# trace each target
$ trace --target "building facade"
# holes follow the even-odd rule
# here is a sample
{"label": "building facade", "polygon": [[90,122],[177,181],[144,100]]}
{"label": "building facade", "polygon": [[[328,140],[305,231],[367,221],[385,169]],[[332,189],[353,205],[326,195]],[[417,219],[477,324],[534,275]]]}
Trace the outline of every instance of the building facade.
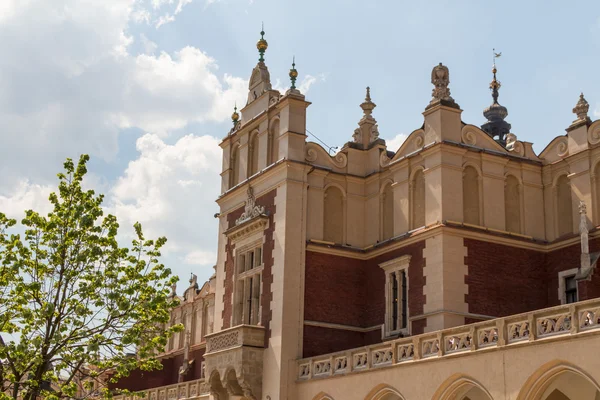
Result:
{"label": "building facade", "polygon": [[310,104],[295,86],[298,71],[290,69],[291,88],[282,94],[272,88],[264,56],[268,44],[262,37],[257,46],[261,57],[251,75],[246,106],[232,115],[233,127],[220,144],[223,154],[216,275],[193,296],[188,288],[181,307],[175,311],[173,323],[183,322],[188,332],[171,340],[162,371],[133,375],[116,386],[146,391],[151,400],[182,398],[299,400],[338,399],[575,400],[600,400],[600,301],[600,274],[595,271],[600,243],[600,123],[588,117],[589,106],[582,94],[573,109],[576,118],[566,129],[566,134],[552,139],[540,155],[534,152],[531,143],[517,139],[506,119],[509,111],[498,102],[500,85],[493,67],[492,104],[483,111],[487,121],[481,127],[463,122],[460,108],[449,92],[450,70],[440,63],[431,70],[432,98],[423,110],[423,125],[411,133],[399,149],[389,149],[379,135],[375,106],[368,87],[361,108],[364,112],[350,140],[334,155],[306,138],[306,112]]}

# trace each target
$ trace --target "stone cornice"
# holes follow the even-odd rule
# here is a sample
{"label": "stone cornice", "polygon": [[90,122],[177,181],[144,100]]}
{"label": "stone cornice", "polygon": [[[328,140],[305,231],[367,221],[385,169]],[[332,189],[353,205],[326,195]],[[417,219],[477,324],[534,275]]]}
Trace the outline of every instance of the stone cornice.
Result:
{"label": "stone cornice", "polygon": [[[580,242],[578,234],[568,239],[550,243],[544,240],[488,228],[446,221],[442,223],[435,225],[410,233],[405,234],[386,242],[361,248],[335,245],[331,243],[309,240],[305,250],[313,252],[362,260],[367,260],[424,240],[436,235],[444,234],[514,247],[546,253],[577,244]],[[592,239],[600,238],[600,226],[588,235]]]}
{"label": "stone cornice", "polygon": [[240,239],[251,235],[257,232],[262,231],[267,228],[269,219],[266,215],[263,214],[243,222],[242,223],[227,230],[223,233],[233,242],[235,242]]}

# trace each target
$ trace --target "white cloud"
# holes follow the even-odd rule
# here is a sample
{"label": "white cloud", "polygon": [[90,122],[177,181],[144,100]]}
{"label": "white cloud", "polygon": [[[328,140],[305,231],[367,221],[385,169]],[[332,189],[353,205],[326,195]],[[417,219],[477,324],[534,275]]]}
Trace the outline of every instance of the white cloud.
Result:
{"label": "white cloud", "polygon": [[200,265],[214,265],[216,262],[216,253],[214,252],[198,250],[199,251],[194,251],[190,252],[185,256],[184,260],[185,264]]}
{"label": "white cloud", "polygon": [[117,215],[119,222],[125,228],[121,233],[131,237],[132,233],[131,227],[136,221],[141,223],[147,237],[167,236],[168,241],[164,252],[176,264],[174,270],[181,274],[188,273],[179,266],[184,263],[211,267],[217,260],[215,255],[217,223],[213,216],[218,210],[214,201],[219,194],[220,182],[221,151],[217,139],[210,136],[186,135],[172,145],[167,144],[156,134],[146,134],[137,140],[136,146],[140,157],[130,162],[125,172],[118,180],[108,197],[109,211]]}
{"label": "white cloud", "polygon": [[[112,186],[97,169],[87,175],[85,186],[106,194],[104,206],[118,216],[123,233],[131,235],[133,222],[140,221],[148,238],[165,235],[169,240],[163,253],[176,273],[188,274],[179,267],[185,264],[212,265],[215,261],[217,221],[212,217],[217,208],[214,202],[220,188],[221,151],[214,137],[189,135],[168,143],[162,139],[175,130],[184,128],[193,122],[228,120],[234,102],[243,103],[247,93],[247,80],[219,72],[217,62],[197,48],[187,47],[171,53],[160,52],[158,46],[143,35],[137,36],[145,54],[134,55],[129,52],[134,39],[129,24],[152,23],[168,8],[184,10],[188,0],[175,1],[105,0],[38,0],[0,1],[0,46],[7,54],[0,67],[0,83],[0,211],[21,219],[25,210],[31,208],[45,213],[50,210],[49,193],[56,188],[56,174],[67,156],[76,159],[81,152],[110,162],[117,157],[119,136],[124,128],[138,128],[148,133],[136,141],[138,155]],[[206,278],[213,272],[208,268]]]}
{"label": "white cloud", "polygon": [[399,133],[401,134],[397,134],[394,138],[390,139],[386,139],[386,143],[387,147],[388,150],[396,152],[407,138],[407,134]]}
{"label": "white cloud", "polygon": [[158,47],[157,44],[149,39],[142,33],[140,36],[140,40],[144,49],[144,54],[150,55],[154,55]]}
{"label": "white cloud", "polygon": [[169,14],[166,14],[159,17],[155,25],[157,29],[163,25],[175,21],[175,17],[174,16]]}
{"label": "white cloud", "polygon": [[242,103],[246,93],[247,80],[219,73],[216,61],[198,49],[187,47],[171,54],[155,54],[157,45],[140,37],[146,53],[134,57],[127,51],[134,39],[128,32],[130,23],[147,18],[136,0],[57,0],[50,2],[31,0],[18,2],[3,3],[4,11],[13,16],[0,24],[0,46],[8,55],[0,65],[0,76],[12,78],[0,80],[0,130],[3,134],[0,150],[0,193],[5,193],[17,184],[20,176],[26,176],[36,183],[47,184],[54,181],[54,168],[40,168],[39,165],[60,166],[66,157],[76,158],[82,152],[110,161],[117,155],[119,131],[133,127],[164,136],[193,122],[226,120],[235,101]]}
{"label": "white cloud", "polygon": [[25,211],[31,209],[36,211],[43,215],[45,215],[52,210],[52,205],[48,200],[50,193],[57,190],[50,186],[45,186],[33,184],[26,180],[21,180],[13,190],[6,196],[0,195],[0,211],[9,217],[19,220],[25,216]]}
{"label": "white cloud", "polygon": [[[320,74],[317,76],[305,75],[300,83],[296,85],[297,89],[303,94],[306,94],[309,90],[311,86],[315,83],[319,81],[324,82],[325,80],[325,74]],[[281,93],[285,93],[291,86],[283,86],[280,80],[276,79],[275,83],[273,85],[273,89],[280,91]]]}

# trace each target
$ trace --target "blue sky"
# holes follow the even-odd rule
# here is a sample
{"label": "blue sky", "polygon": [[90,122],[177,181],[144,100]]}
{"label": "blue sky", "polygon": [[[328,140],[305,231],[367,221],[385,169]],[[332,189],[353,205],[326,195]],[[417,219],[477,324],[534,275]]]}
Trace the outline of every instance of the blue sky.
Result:
{"label": "blue sky", "polygon": [[440,61],[449,67],[452,95],[464,111],[463,121],[477,125],[483,124],[482,110],[492,102],[488,86],[491,79],[492,47],[504,54],[498,61],[498,77],[502,84],[499,101],[509,109],[508,120],[519,139],[532,142],[537,153],[575,119],[571,111],[581,91],[586,94],[592,119],[600,119],[600,80],[597,75],[600,58],[600,2],[528,1],[372,1],[180,0],[2,0],[0,8],[0,112],[0,211],[19,218],[27,207],[46,211],[47,196],[56,186],[55,174],[66,156],[76,158],[84,151],[92,156],[88,186],[107,194],[105,206],[121,220],[125,240],[134,221],[141,221],[149,236],[166,235],[170,240],[163,260],[186,281],[192,270],[202,281],[211,275],[216,256],[215,200],[219,190],[220,150],[217,145],[230,127],[229,116],[234,103],[244,104],[248,79],[258,57],[255,46],[263,20],[269,47],[265,58],[275,87],[283,89],[289,86],[287,75],[293,55],[310,105],[307,128],[331,146],[340,146],[350,139],[362,112],[359,106],[369,85],[381,134],[395,151],[404,136],[423,125],[421,114],[431,97],[430,71]]}

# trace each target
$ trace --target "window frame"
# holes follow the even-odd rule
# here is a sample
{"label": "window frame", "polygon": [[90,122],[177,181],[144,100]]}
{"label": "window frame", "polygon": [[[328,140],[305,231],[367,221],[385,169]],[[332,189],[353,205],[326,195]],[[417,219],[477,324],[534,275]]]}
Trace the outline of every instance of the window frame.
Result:
{"label": "window frame", "polygon": [[[568,304],[567,301],[566,291],[567,289],[566,284],[566,280],[575,276],[578,272],[578,268],[574,268],[558,272],[558,278],[559,282],[558,287],[558,297],[561,305]],[[575,280],[575,288],[576,302],[579,301],[579,297],[578,284],[577,280]]]}
{"label": "window frame", "polygon": [[[263,242],[263,237],[252,240],[252,238],[240,246],[236,246],[234,257],[234,271],[233,298],[232,326],[245,325],[261,325],[262,311],[261,303],[263,280],[262,274],[264,269]],[[249,282],[254,286],[256,277],[258,277],[258,296],[249,300],[256,300],[258,304],[246,299]],[[248,268],[252,263],[248,261],[247,254],[253,252],[253,259],[254,263],[252,267]],[[260,248],[260,264],[256,263],[256,250]],[[242,271],[241,265],[245,265]],[[250,291],[252,294],[253,287]]]}
{"label": "window frame", "polygon": [[[410,289],[409,270],[411,255],[406,255],[390,260],[378,265],[384,270],[385,276],[385,318],[383,326],[383,339],[401,334],[405,336],[410,335],[410,317],[409,294]],[[394,285],[392,279],[396,282],[397,296],[398,300],[394,301],[393,291]],[[403,281],[397,278],[403,276]]]}

